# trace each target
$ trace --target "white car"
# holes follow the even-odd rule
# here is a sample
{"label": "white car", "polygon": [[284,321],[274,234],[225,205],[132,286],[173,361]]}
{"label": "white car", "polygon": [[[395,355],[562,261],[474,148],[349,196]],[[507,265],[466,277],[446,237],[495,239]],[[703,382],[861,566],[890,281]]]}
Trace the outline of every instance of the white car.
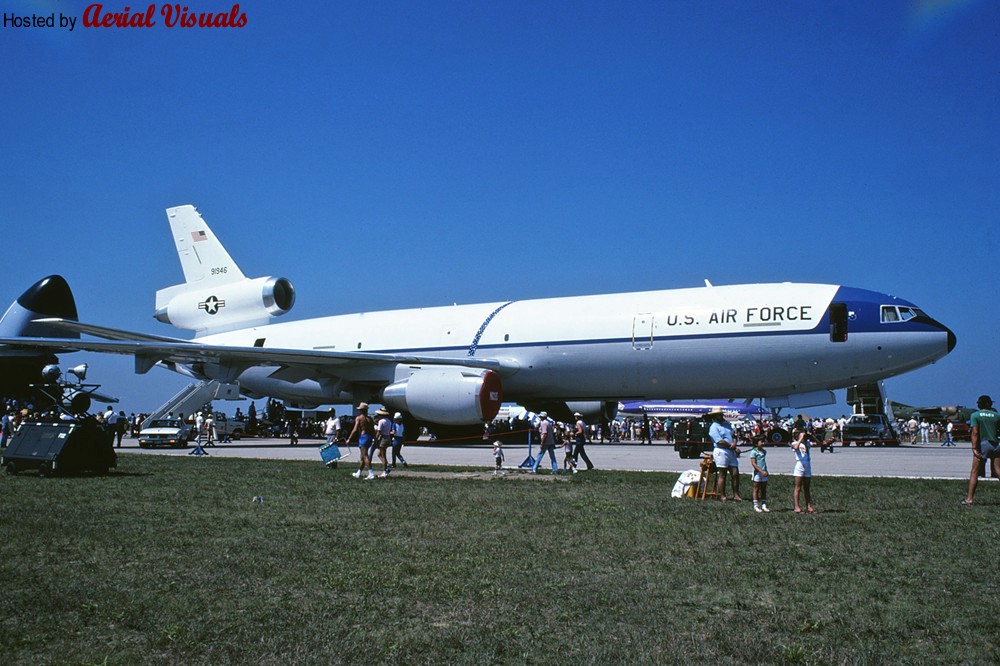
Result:
{"label": "white car", "polygon": [[187,445],[189,437],[190,427],[179,419],[164,418],[154,420],[139,433],[138,440],[140,448],[148,448],[156,446],[170,446],[174,448],[181,448]]}

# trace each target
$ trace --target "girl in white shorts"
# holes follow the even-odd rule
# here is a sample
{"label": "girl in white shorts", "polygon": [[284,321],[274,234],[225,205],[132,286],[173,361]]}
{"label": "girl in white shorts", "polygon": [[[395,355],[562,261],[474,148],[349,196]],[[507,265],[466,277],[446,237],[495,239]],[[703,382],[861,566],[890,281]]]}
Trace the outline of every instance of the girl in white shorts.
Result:
{"label": "girl in white shorts", "polygon": [[793,439],[791,446],[796,458],[795,466],[793,471],[794,483],[794,512],[803,513],[800,503],[800,493],[804,493],[806,508],[805,512],[812,513],[817,513],[816,509],[811,505],[811,473],[810,446],[809,437],[804,430],[796,429],[793,433]]}

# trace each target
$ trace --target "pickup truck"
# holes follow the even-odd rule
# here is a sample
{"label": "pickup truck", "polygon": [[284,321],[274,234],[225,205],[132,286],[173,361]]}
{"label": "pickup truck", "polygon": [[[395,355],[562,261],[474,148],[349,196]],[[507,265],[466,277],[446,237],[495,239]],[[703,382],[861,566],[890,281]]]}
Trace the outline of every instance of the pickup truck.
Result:
{"label": "pickup truck", "polygon": [[221,440],[227,435],[234,441],[239,441],[244,434],[246,429],[245,421],[231,418],[221,412],[215,412],[213,418],[213,422],[216,433],[217,439]]}
{"label": "pickup truck", "polygon": [[843,446],[849,446],[852,442],[857,446],[863,446],[869,444],[883,446],[899,446],[900,442],[887,418],[881,414],[853,414],[844,426],[842,436]]}

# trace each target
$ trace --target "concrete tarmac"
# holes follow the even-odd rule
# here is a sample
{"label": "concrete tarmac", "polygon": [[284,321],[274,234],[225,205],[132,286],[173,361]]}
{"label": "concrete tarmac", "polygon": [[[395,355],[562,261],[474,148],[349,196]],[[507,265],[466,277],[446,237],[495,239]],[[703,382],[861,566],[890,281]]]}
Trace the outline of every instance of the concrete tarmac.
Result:
{"label": "concrete tarmac", "polygon": [[[942,447],[937,443],[891,447],[836,447],[834,453],[821,453],[815,447],[812,452],[813,475],[820,476],[968,479],[972,458],[969,442],[958,442],[956,447]],[[598,469],[636,471],[680,472],[698,467],[698,460],[681,459],[670,445],[610,444],[587,444],[588,455]],[[290,446],[285,439],[247,439],[229,444],[221,444],[206,449],[210,456],[257,459],[321,461],[318,449],[322,440],[304,439],[296,446]],[[405,445],[403,455],[411,465],[432,465],[493,468],[491,444],[437,446],[421,442]],[[794,457],[789,447],[773,446],[766,448],[768,469],[772,474],[790,474],[794,465]],[[119,452],[149,455],[188,455],[191,449],[140,449],[134,439],[125,439]],[[506,469],[515,469],[528,455],[527,445],[504,445]],[[750,474],[753,469],[745,453],[740,460],[740,473]],[[356,448],[352,447],[351,454],[342,462],[350,469],[359,459]],[[546,457],[539,469],[551,474],[551,464]],[[563,454],[558,450],[556,458],[561,468]],[[531,452],[537,454],[537,446]]]}

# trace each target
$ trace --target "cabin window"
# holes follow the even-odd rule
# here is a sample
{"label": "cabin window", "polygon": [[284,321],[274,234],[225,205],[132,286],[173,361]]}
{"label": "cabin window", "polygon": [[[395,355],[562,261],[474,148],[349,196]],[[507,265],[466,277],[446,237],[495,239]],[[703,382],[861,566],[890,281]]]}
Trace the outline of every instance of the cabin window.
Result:
{"label": "cabin window", "polygon": [[843,303],[833,303],[830,307],[830,340],[833,342],[846,342],[848,337],[848,330],[847,326],[848,320],[848,314],[847,305]]}
{"label": "cabin window", "polygon": [[504,339],[505,342],[508,342],[510,337],[509,334],[505,334]]}
{"label": "cabin window", "polygon": [[258,338],[260,339],[256,339],[253,346],[258,348],[262,348],[263,347],[265,342],[265,338]]}

